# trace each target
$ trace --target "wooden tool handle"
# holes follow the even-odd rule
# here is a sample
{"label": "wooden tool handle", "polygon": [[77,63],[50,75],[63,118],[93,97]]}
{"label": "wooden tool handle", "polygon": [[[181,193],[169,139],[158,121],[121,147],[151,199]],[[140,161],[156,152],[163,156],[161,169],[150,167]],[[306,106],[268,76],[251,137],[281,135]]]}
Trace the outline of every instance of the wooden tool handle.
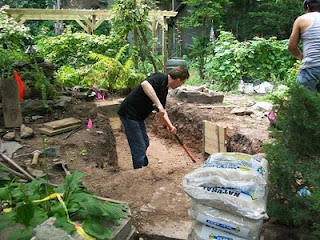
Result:
{"label": "wooden tool handle", "polygon": [[33,160],[32,158],[31,166],[36,166],[38,164],[38,160],[40,153],[41,152],[36,151],[33,155]]}
{"label": "wooden tool handle", "polygon": [[16,168],[22,173],[30,180],[31,180],[31,181],[35,179],[33,176],[32,176],[21,167],[15,162],[12,159],[1,153],[0,152],[0,156],[9,163]]}

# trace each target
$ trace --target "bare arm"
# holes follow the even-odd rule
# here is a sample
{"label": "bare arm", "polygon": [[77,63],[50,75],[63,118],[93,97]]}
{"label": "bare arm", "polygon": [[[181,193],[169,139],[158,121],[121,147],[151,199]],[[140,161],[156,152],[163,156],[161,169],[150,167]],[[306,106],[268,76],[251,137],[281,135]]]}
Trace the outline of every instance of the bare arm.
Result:
{"label": "bare arm", "polygon": [[288,49],[292,55],[296,57],[297,59],[302,60],[303,56],[303,55],[300,50],[298,46],[300,41],[300,36],[301,30],[300,32],[301,17],[297,18],[293,25],[293,27],[291,35],[289,39]]}
{"label": "bare arm", "polygon": [[176,129],[171,122],[166,111],[158,98],[154,89],[151,84],[147,81],[143,81],[141,84],[141,86],[144,92],[152,101],[157,107],[159,110],[159,115],[165,119],[168,123],[170,125],[169,129],[172,133],[176,133]]}
{"label": "bare arm", "polygon": [[141,86],[144,92],[152,101],[158,108],[161,113],[163,109],[164,111],[164,108],[161,103],[154,89],[151,84],[147,81],[143,81],[141,84]]}

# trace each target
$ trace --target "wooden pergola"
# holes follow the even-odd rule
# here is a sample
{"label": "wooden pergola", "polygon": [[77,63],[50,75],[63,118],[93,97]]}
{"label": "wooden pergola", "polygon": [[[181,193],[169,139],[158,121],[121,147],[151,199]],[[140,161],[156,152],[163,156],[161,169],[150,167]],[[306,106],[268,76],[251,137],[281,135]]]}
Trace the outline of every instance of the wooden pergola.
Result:
{"label": "wooden pergola", "polygon": [[[110,10],[98,10],[76,9],[45,9],[23,8],[10,8],[5,10],[6,13],[17,21],[19,25],[23,24],[26,20],[52,20],[56,21],[61,20],[73,20],[77,22],[88,34],[92,34],[101,24],[104,20],[109,20],[114,16]],[[178,13],[174,11],[150,11],[149,16],[150,28],[152,32],[152,36],[156,37],[156,34],[159,24],[162,28],[162,49],[163,65],[165,68],[167,57],[167,42],[168,27],[167,20],[171,17],[175,17]]]}

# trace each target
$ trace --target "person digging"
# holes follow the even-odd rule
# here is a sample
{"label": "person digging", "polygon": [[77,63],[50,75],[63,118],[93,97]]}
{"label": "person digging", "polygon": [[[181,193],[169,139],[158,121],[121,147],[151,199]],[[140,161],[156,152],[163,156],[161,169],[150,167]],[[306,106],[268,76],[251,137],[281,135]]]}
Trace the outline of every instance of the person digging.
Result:
{"label": "person digging", "polygon": [[125,132],[130,148],[133,164],[133,168],[136,169],[141,168],[148,165],[148,159],[146,153],[149,146],[149,139],[146,128],[145,121],[146,119],[154,109],[154,104],[159,111],[159,116],[164,119],[165,119],[169,126],[168,128],[171,133],[176,134],[176,129],[172,124],[165,109],[166,100],[169,88],[174,89],[181,86],[189,77],[188,69],[183,66],[179,66],[172,69],[167,75],[162,73],[154,73],[148,77],[132,91],[124,100],[119,107],[118,114],[124,127]]}

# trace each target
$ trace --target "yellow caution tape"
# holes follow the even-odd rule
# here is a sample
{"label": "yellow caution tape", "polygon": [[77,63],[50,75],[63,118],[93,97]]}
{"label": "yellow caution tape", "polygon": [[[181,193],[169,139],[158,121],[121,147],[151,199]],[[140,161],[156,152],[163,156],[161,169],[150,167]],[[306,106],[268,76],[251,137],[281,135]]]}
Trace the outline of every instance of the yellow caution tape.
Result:
{"label": "yellow caution tape", "polygon": [[3,211],[5,213],[11,212],[12,210],[12,208],[4,208]]}
{"label": "yellow caution tape", "polygon": [[62,205],[66,213],[68,222],[71,224],[73,224],[76,229],[76,230],[78,233],[80,235],[85,238],[89,240],[94,240],[96,239],[92,237],[87,234],[82,227],[75,223],[70,220],[67,208],[61,196],[63,195],[58,193],[54,193],[40,200],[34,200],[33,202],[37,203],[46,201],[51,200],[57,198]]}

